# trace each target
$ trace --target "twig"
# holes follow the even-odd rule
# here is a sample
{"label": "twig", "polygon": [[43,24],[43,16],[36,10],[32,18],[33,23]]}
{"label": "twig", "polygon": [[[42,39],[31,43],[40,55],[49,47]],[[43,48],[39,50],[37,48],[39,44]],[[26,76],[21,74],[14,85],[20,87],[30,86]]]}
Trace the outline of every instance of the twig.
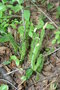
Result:
{"label": "twig", "polygon": [[59,49],[60,51],[60,47],[58,48],[52,52],[51,52],[48,54],[42,55],[45,57],[46,57],[58,51]]}
{"label": "twig", "polygon": [[16,69],[12,71],[5,74],[3,75],[6,76],[12,74],[18,71],[21,73],[21,69],[16,68]]}
{"label": "twig", "polygon": [[12,74],[20,70],[17,69],[15,70],[14,70],[3,75],[6,76]]}
{"label": "twig", "polygon": [[16,89],[14,90],[18,90],[12,83],[7,80],[4,79],[0,79],[0,81],[2,81],[9,84],[14,88]]}
{"label": "twig", "polygon": [[49,19],[49,22],[50,20],[57,29],[59,28],[56,24],[51,18],[52,17],[50,17],[39,7],[33,2],[31,1],[32,4],[42,13]]}

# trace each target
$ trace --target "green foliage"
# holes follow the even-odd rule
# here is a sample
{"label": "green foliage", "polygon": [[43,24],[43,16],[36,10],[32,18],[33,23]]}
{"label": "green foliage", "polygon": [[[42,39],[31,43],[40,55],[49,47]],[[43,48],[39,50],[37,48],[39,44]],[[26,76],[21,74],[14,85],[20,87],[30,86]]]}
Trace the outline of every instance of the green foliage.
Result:
{"label": "green foliage", "polygon": [[[24,18],[25,17],[25,21],[26,23],[25,23],[25,30],[24,27],[21,25],[19,26],[18,31],[20,35],[21,45],[20,45],[21,47],[20,47],[20,63],[24,61],[25,56],[27,52],[27,50],[29,46],[29,41],[28,40],[29,40],[29,37],[33,37],[31,36],[31,33],[33,34],[33,28],[34,28],[33,25],[29,20],[30,19],[30,14],[29,15],[28,19],[26,19],[27,18],[26,12],[25,12]],[[28,12],[30,13],[27,9]],[[23,36],[25,36],[23,37]],[[25,10],[26,11],[26,10]]]}
{"label": "green foliage", "polygon": [[7,5],[7,8],[14,11],[16,13],[20,11],[23,7],[21,5],[17,4],[16,6],[11,5]]}
{"label": "green foliage", "polygon": [[5,10],[6,10],[6,6],[1,3],[0,4],[0,19],[2,17]]}
{"label": "green foliage", "polygon": [[15,0],[18,1],[19,4],[22,4],[23,2],[23,0]]}
{"label": "green foliage", "polygon": [[20,60],[14,55],[13,54],[10,58],[11,61],[14,60],[16,64],[16,66],[19,66]]}
{"label": "green foliage", "polygon": [[34,70],[40,72],[41,72],[43,67],[44,61],[43,55],[41,53],[37,59],[36,66],[35,64]]}
{"label": "green foliage", "polygon": [[0,41],[1,43],[8,42],[9,41],[13,47],[16,53],[17,49],[18,51],[18,46],[15,41],[12,35],[12,34],[9,33],[5,35],[1,37],[0,36]]}
{"label": "green foliage", "polygon": [[[42,44],[43,39],[45,34],[45,30],[43,28],[40,35],[39,43],[36,44],[34,48],[31,60],[31,66],[33,70],[35,70],[35,66],[36,60],[39,55],[39,54]],[[36,65],[37,65],[37,64],[36,63]]]}
{"label": "green foliage", "polygon": [[2,3],[6,3],[8,1],[6,0],[2,0]]}
{"label": "green foliage", "polygon": [[1,64],[6,65],[7,65],[11,63],[11,61],[5,61]]}
{"label": "green foliage", "polygon": [[33,72],[34,71],[30,68],[26,70],[26,79],[29,79],[31,76]]}
{"label": "green foliage", "polygon": [[33,23],[31,23],[30,26],[29,32],[28,33],[29,37],[33,38],[33,37],[34,33],[33,35],[34,29]]}
{"label": "green foliage", "polygon": [[8,86],[4,84],[0,85],[0,90],[8,90]]}
{"label": "green foliage", "polygon": [[56,28],[51,24],[47,24],[46,29],[49,29],[54,30]]}
{"label": "green foliage", "polygon": [[46,55],[49,55],[55,50],[52,46],[51,48],[47,48],[45,49],[46,53]]}
{"label": "green foliage", "polygon": [[[22,26],[21,25],[18,29],[18,31],[20,35],[21,44],[20,47],[21,45],[20,49],[20,53],[21,57],[20,58],[20,62],[23,62],[28,48],[28,43],[29,45],[28,41],[28,37],[29,39],[28,34],[28,29],[29,25],[28,21],[26,21],[27,25],[26,26],[26,31],[24,31],[24,27]],[[23,38],[23,36],[24,36],[24,37]]]}
{"label": "green foliage", "polygon": [[[40,18],[41,18],[39,21],[38,25],[36,25],[36,27],[39,31],[39,29],[43,28],[44,24],[44,20],[41,16]],[[54,30],[55,28],[52,24],[48,23],[46,27],[46,29],[49,29]]]}
{"label": "green foliage", "polygon": [[57,18],[59,18],[60,16],[60,6],[58,6],[57,8],[57,12],[56,15],[57,13]]}
{"label": "green foliage", "polygon": [[24,40],[21,44],[20,55],[21,53],[20,62],[23,62],[24,60],[24,58],[26,54],[27,49],[28,45],[27,47],[27,42],[25,41]]}
{"label": "green foliage", "polygon": [[31,42],[30,48],[31,47],[29,54],[29,59],[32,60],[33,51],[35,47],[37,44],[38,42],[39,44],[39,38],[37,34],[33,37],[33,38]]}
{"label": "green foliage", "polygon": [[6,30],[9,25],[9,19],[6,19],[6,16],[3,16],[4,19],[0,19],[0,31],[6,33],[7,30]]}
{"label": "green foliage", "polygon": [[[35,26],[33,24],[31,20],[30,22],[30,12],[27,8],[27,11],[25,7],[25,10],[22,3],[24,3],[24,0],[10,0],[11,1],[6,0],[2,0],[2,3],[0,3],[0,36],[1,34],[0,39],[0,41],[1,43],[10,42],[13,47],[16,54],[17,54],[17,50],[19,54],[20,52],[20,57],[16,58],[18,57],[14,55],[10,56],[10,60],[7,62],[2,63],[5,65],[7,65],[13,60],[15,61],[16,65],[17,66],[21,65],[24,60],[25,60],[25,56],[28,56],[29,54],[29,59],[31,63],[31,67],[30,68],[26,70],[26,73],[24,77],[23,75],[21,79],[24,81],[30,78],[33,73],[33,71],[37,72],[37,73],[42,71],[44,62],[44,58],[42,53],[41,55],[41,50],[43,41],[45,34],[45,29],[49,30],[53,30],[56,28],[53,25],[47,22],[47,25],[44,29],[45,24],[46,25],[44,21],[45,17],[42,15],[40,15],[39,23]],[[20,42],[19,43],[18,41],[19,45],[18,47],[16,40],[15,42],[14,38],[11,33],[8,33],[8,28],[10,27],[16,30],[17,29],[18,31],[17,32],[19,35]],[[60,44],[60,31],[57,31],[55,34],[55,38],[53,42],[56,42]],[[17,17],[17,20],[16,17],[13,17],[11,16],[19,14],[20,16],[20,11],[24,10],[23,11],[22,16],[22,21],[20,17]],[[50,10],[53,6],[53,4],[49,3],[48,6],[48,10]],[[46,0],[40,0],[42,4],[44,2],[45,5]],[[60,9],[58,7],[57,12],[60,17],[60,13],[58,13]],[[16,1],[17,1],[17,3],[15,6],[14,3]],[[37,0],[32,0],[33,2]],[[8,5],[7,3],[8,1]],[[4,88],[3,90],[5,90]]]}
{"label": "green foliage", "polygon": [[13,19],[15,20],[12,20],[11,24],[8,25],[14,29],[16,29],[16,25],[19,25],[20,23],[17,19]]}
{"label": "green foliage", "polygon": [[48,11],[52,9],[54,5],[52,4],[54,3],[48,3],[47,7]]}
{"label": "green foliage", "polygon": [[21,80],[23,80],[23,82],[29,79],[33,73],[33,70],[30,68],[26,70],[26,75],[21,77]]}
{"label": "green foliage", "polygon": [[12,8],[15,12],[15,13],[19,12],[22,8],[22,6],[21,5],[17,5]]}
{"label": "green foliage", "polygon": [[55,32],[55,38],[52,42],[54,45],[57,41],[57,44],[60,44],[60,30],[59,30]]}
{"label": "green foliage", "polygon": [[30,11],[28,10],[24,10],[24,14],[23,14],[26,21],[29,21],[30,17]]}
{"label": "green foliage", "polygon": [[21,79],[23,82],[27,80],[26,77],[27,76],[22,76]]}
{"label": "green foliage", "polygon": [[41,29],[44,25],[44,21],[41,19],[40,18],[38,25],[36,27],[37,29]]}
{"label": "green foliage", "polygon": [[[31,60],[31,66],[34,71],[42,72],[41,71],[43,67],[44,61],[43,55],[41,54],[40,53],[41,48],[44,37],[45,33],[45,30],[43,29],[44,25],[44,23],[43,19],[40,19],[40,23],[36,26],[36,29],[39,29],[37,30],[41,29],[40,38],[39,36],[36,32],[34,28],[34,32],[32,32],[32,36],[34,36],[30,38],[32,38],[30,51],[29,54],[29,60]],[[46,24],[48,25],[44,28],[49,29],[51,29],[52,30],[56,28],[51,24]]]}

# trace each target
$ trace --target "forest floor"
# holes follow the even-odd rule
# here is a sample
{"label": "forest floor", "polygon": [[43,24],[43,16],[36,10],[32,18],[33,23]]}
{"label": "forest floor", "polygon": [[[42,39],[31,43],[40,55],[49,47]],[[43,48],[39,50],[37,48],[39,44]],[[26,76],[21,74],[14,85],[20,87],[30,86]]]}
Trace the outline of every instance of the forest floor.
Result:
{"label": "forest floor", "polygon": [[[27,4],[29,8],[31,13],[31,19],[33,22],[35,26],[38,23],[39,19],[41,13],[45,14],[46,17],[45,22],[48,21],[46,22],[51,22],[51,19],[53,24],[56,28],[56,30],[46,31],[46,34],[44,39],[42,49],[42,53],[43,51],[45,56],[46,55],[45,58],[44,66],[42,72],[37,74],[39,75],[37,76],[36,73],[33,74],[30,79],[24,82],[22,82],[20,77],[25,74],[25,69],[27,69],[28,68],[30,64],[29,59],[28,61],[26,56],[26,61],[25,59],[23,66],[22,64],[22,68],[24,68],[23,72],[21,69],[20,73],[18,69],[20,66],[17,68],[13,60],[12,63],[9,63],[11,64],[6,66],[6,65],[1,66],[3,65],[1,63],[5,61],[6,60],[8,60],[10,56],[14,54],[14,52],[11,48],[10,44],[8,43],[0,44],[0,68],[1,68],[0,73],[2,72],[3,75],[1,75],[0,76],[1,77],[3,77],[3,78],[8,80],[11,81],[11,83],[9,83],[10,89],[8,90],[15,90],[14,88],[16,88],[14,87],[18,88],[17,90],[60,90],[60,45],[58,44],[52,45],[51,41],[53,40],[54,36],[54,32],[57,31],[60,24],[60,19],[56,18],[56,6],[57,8],[60,4],[60,0],[47,0],[46,5],[45,3],[41,4],[42,3],[38,0],[37,1],[35,4],[30,2],[28,2],[24,4],[26,6]],[[49,47],[50,49],[53,48],[55,49],[55,51],[48,55],[47,56],[46,53],[44,51],[45,47]],[[54,4],[54,6],[51,10],[47,10],[47,5],[49,2]],[[3,83],[7,83],[6,81],[2,80],[2,78],[1,79],[0,84]],[[35,80],[37,79],[37,77],[39,77],[39,80]],[[4,74],[5,74],[6,74],[5,77]],[[10,87],[10,85],[12,83],[12,84]],[[12,86],[13,87],[12,89],[11,87]]]}

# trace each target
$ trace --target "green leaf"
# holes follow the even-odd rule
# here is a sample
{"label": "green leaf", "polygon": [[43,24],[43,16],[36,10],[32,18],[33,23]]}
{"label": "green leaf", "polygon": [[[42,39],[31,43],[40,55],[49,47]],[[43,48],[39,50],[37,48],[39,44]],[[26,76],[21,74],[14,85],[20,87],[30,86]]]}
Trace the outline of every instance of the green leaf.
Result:
{"label": "green leaf", "polygon": [[21,78],[23,81],[23,82],[29,79],[31,76],[33,72],[34,71],[30,68],[26,70],[26,75],[21,77]]}
{"label": "green leaf", "polygon": [[44,22],[41,18],[39,21],[39,24],[35,27],[38,29],[39,29],[43,28],[44,24]]}
{"label": "green leaf", "polygon": [[17,0],[19,4],[22,4],[24,0]]}
{"label": "green leaf", "polygon": [[46,54],[50,55],[50,53],[51,53],[55,50],[52,46],[51,48],[46,48]]}
{"label": "green leaf", "polygon": [[21,5],[17,5],[13,8],[15,12],[19,12],[22,8],[22,6]]}
{"label": "green leaf", "polygon": [[19,50],[18,49],[18,46],[15,41],[13,36],[11,35],[13,34],[8,33],[10,34],[7,34],[1,37],[0,40],[1,43],[8,42],[9,41],[12,45],[15,51]]}
{"label": "green leaf", "polygon": [[37,82],[40,78],[40,73],[37,72],[37,74],[35,79]]}
{"label": "green leaf", "polygon": [[59,19],[60,15],[60,6],[58,6],[57,9],[57,16]]}
{"label": "green leaf", "polygon": [[6,33],[4,30],[0,30],[1,35],[2,34],[6,34]]}
{"label": "green leaf", "polygon": [[51,24],[47,24],[46,29],[51,29],[52,30],[56,28]]}
{"label": "green leaf", "polygon": [[20,50],[21,57],[20,59],[22,60],[20,60],[21,62],[24,61],[24,58],[26,54],[27,46],[26,42],[22,42],[21,47],[21,52]]}
{"label": "green leaf", "polygon": [[2,0],[3,3],[5,3],[9,0]]}
{"label": "green leaf", "polygon": [[0,13],[0,18],[1,18],[3,14],[1,10]]}
{"label": "green leaf", "polygon": [[28,10],[24,10],[24,14],[23,14],[26,21],[29,21],[30,17],[30,11]]}
{"label": "green leaf", "polygon": [[16,29],[16,25],[12,23],[12,24],[9,25],[14,29]]}
{"label": "green leaf", "polygon": [[18,34],[19,32],[22,37],[24,34],[24,27],[23,26],[19,26],[18,29]]}
{"label": "green leaf", "polygon": [[6,65],[7,65],[11,63],[10,61],[5,61],[1,64]]}
{"label": "green leaf", "polygon": [[15,12],[15,13],[19,12],[22,8],[22,6],[18,4],[15,6],[11,5],[7,5],[7,8],[9,8]]}
{"label": "green leaf", "polygon": [[12,0],[12,2],[15,2],[17,0]]}
{"label": "green leaf", "polygon": [[33,72],[34,71],[30,68],[26,70],[26,79],[29,79],[31,76]]}
{"label": "green leaf", "polygon": [[2,16],[4,11],[6,10],[6,6],[1,3],[0,4],[0,19]]}
{"label": "green leaf", "polygon": [[11,9],[14,10],[14,6],[9,4],[7,5],[6,6],[6,7]]}
{"label": "green leaf", "polygon": [[0,87],[0,90],[8,90],[8,86],[4,84],[3,83]]}
{"label": "green leaf", "polygon": [[55,33],[55,37],[53,41],[52,40],[52,44],[56,44],[54,43],[60,44],[60,31],[56,31]]}
{"label": "green leaf", "polygon": [[38,72],[42,72],[41,71],[43,67],[44,61],[43,55],[41,53],[37,59],[37,62],[34,67],[35,72],[37,69]]}
{"label": "green leaf", "polygon": [[22,76],[21,79],[23,82],[26,81],[26,76]]}
{"label": "green leaf", "polygon": [[58,39],[59,39],[60,36],[57,34],[55,36],[56,41]]}
{"label": "green leaf", "polygon": [[60,44],[60,38],[57,42],[57,44]]}
{"label": "green leaf", "polygon": [[21,78],[23,81],[23,82],[29,79],[31,76],[33,72],[34,71],[30,68],[26,70],[26,75],[21,77]]}
{"label": "green leaf", "polygon": [[48,3],[47,8],[48,10],[52,9],[54,5],[52,4],[54,3]]}
{"label": "green leaf", "polygon": [[59,7],[58,5],[57,10],[59,13],[60,15],[60,5]]}
{"label": "green leaf", "polygon": [[55,44],[56,43],[56,39],[55,38],[52,42],[52,44]]}
{"label": "green leaf", "polygon": [[8,27],[9,25],[7,22],[4,26],[4,28]]}
{"label": "green leaf", "polygon": [[31,61],[31,66],[33,70],[37,70],[35,68],[35,63],[38,61],[36,61],[39,55],[40,50],[42,46],[42,42],[44,38],[45,32],[45,30],[43,28],[41,31],[39,42],[35,45],[32,56]]}
{"label": "green leaf", "polygon": [[29,31],[29,35],[32,39],[33,35],[33,32],[31,31]]}
{"label": "green leaf", "polygon": [[60,35],[60,31],[55,31],[57,32],[54,34],[58,35],[56,34]]}
{"label": "green leaf", "polygon": [[[37,69],[38,72],[41,72],[43,68],[44,62],[44,58],[42,54],[40,54],[37,60],[37,62],[36,66],[38,66]],[[39,65],[39,63],[40,63],[40,64]]]}
{"label": "green leaf", "polygon": [[20,61],[19,60],[15,55],[12,55],[10,58],[10,59],[15,61],[17,67],[18,66],[19,66]]}
{"label": "green leaf", "polygon": [[5,11],[6,10],[6,6],[1,3],[0,4],[0,11]]}
{"label": "green leaf", "polygon": [[[32,21],[30,25],[29,24],[30,28],[28,34],[31,38],[33,37],[34,27]],[[29,28],[29,27],[28,26],[28,28]]]}

